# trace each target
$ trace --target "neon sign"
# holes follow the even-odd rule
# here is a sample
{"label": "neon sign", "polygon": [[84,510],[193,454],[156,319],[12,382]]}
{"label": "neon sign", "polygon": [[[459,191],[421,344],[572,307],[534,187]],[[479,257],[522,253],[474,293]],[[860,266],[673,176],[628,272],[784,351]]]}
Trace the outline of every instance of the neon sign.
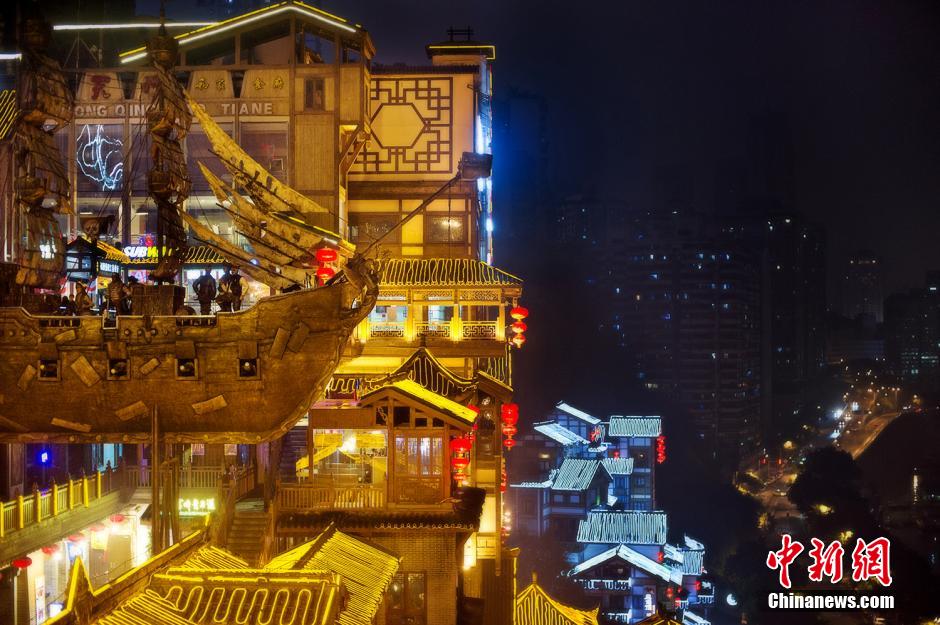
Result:
{"label": "neon sign", "polygon": [[123,144],[120,139],[110,138],[105,134],[103,125],[97,124],[92,132],[92,125],[86,124],[79,135],[77,142],[76,160],[83,174],[100,185],[102,190],[115,190],[123,180],[123,155],[122,150]]}

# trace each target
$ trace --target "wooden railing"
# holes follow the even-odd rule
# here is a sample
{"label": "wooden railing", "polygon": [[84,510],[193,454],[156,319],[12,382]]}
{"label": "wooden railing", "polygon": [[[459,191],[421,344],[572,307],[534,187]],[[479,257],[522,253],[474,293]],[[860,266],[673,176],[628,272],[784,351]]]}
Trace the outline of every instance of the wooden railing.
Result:
{"label": "wooden railing", "polygon": [[[210,489],[215,488],[219,485],[219,481],[225,472],[224,468],[220,466],[198,466],[181,469],[178,474],[179,488],[201,488]],[[151,467],[131,465],[126,467],[126,478],[131,489],[150,487],[151,483]],[[243,474],[244,469],[240,469],[239,475]],[[253,475],[254,471],[248,471]]]}
{"label": "wooden railing", "polygon": [[449,321],[432,321],[430,322],[419,322],[415,324],[416,328],[416,333],[417,337],[449,338],[452,336],[451,331],[452,323]]}
{"label": "wooden railing", "polygon": [[370,338],[405,338],[406,326],[405,322],[373,322],[369,321],[369,334]]}
{"label": "wooden railing", "polygon": [[76,479],[70,479],[63,485],[52,483],[51,487],[45,490],[36,490],[30,494],[18,497],[14,500],[0,504],[0,537],[39,523],[47,519],[56,517],[81,506],[88,507],[94,502],[120,488],[122,480],[114,474],[117,472],[109,467],[90,476],[86,476]]}
{"label": "wooden railing", "polygon": [[461,331],[461,338],[464,340],[496,340],[498,338],[498,329],[499,323],[496,321],[460,321]]}
{"label": "wooden railing", "polygon": [[282,511],[296,511],[320,509],[359,509],[382,508],[386,506],[386,494],[384,488],[363,485],[346,487],[331,486],[305,485],[290,486],[281,484],[278,489],[277,496],[278,509]]}

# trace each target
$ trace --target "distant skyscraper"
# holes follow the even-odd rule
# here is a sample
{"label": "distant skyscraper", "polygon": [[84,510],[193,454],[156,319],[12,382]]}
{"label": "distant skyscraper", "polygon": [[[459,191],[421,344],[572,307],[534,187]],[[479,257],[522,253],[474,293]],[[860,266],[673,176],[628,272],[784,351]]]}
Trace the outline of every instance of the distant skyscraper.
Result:
{"label": "distant skyscraper", "polygon": [[883,319],[884,295],[883,296],[882,260],[876,255],[869,251],[862,251],[855,254],[849,259],[842,282],[842,294],[843,314],[851,319],[861,317],[875,323],[881,323]]}
{"label": "distant skyscraper", "polygon": [[621,227],[607,229],[604,264],[607,273],[599,277],[598,290],[608,296],[610,319],[609,330],[633,361],[637,377],[648,388],[678,400],[691,414],[695,428],[714,455],[730,460],[756,443],[759,432],[760,404],[760,258],[721,232],[714,220],[672,211],[662,214],[632,214]]}

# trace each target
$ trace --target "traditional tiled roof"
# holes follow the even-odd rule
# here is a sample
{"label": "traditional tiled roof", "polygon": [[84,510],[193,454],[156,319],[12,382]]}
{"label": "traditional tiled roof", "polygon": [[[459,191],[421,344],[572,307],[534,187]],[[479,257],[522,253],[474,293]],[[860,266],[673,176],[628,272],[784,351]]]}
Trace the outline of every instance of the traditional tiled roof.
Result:
{"label": "traditional tiled roof", "polygon": [[180,613],[175,604],[165,599],[152,590],[145,590],[144,592],[133,597],[96,621],[96,625],[194,625],[195,622],[185,617]]}
{"label": "traditional tiled roof", "polygon": [[553,481],[549,479],[540,482],[530,481],[517,483],[515,484],[509,484],[510,488],[537,489],[546,488],[551,487]]}
{"label": "traditional tiled roof", "polygon": [[587,445],[588,441],[582,437],[575,433],[554,422],[546,422],[542,423],[537,423],[533,426],[536,431],[555,441],[564,446],[579,445]]}
{"label": "traditional tiled roof", "polygon": [[674,566],[684,574],[691,575],[700,575],[704,567],[704,546],[699,542],[685,535],[685,546],[664,545],[664,553],[667,559],[676,562]]}
{"label": "traditional tiled roof", "polygon": [[279,625],[330,625],[335,623],[345,596],[340,575],[325,571],[273,571],[261,569],[197,569],[172,567],[164,573],[157,573],[151,578],[150,589],[163,596],[176,607],[182,617],[200,625],[267,625],[273,615],[277,615]]}
{"label": "traditional tiled roof", "polygon": [[578,542],[608,544],[636,544],[661,545],[665,544],[667,535],[667,517],[664,511],[600,511],[589,513],[587,519],[580,521],[577,538]]}
{"label": "traditional tiled roof", "polygon": [[710,625],[710,621],[693,613],[687,609],[683,611],[683,616],[682,625]]}
{"label": "traditional tiled roof", "polygon": [[211,546],[204,546],[193,554],[184,562],[178,568],[223,568],[227,569],[242,568],[249,568],[248,562],[240,558],[234,554],[222,548]]}
{"label": "traditional tiled roof", "polygon": [[302,570],[331,571],[342,576],[343,584],[349,593],[349,598],[342,610],[337,621],[338,625],[370,625],[380,607],[384,593],[399,567],[400,558],[379,547],[338,531],[331,526],[316,539],[273,558],[264,568],[270,570]]}
{"label": "traditional tiled roof", "polygon": [[514,604],[514,615],[513,622],[517,625],[598,625],[598,609],[590,610],[582,610],[563,604],[550,597],[535,581],[517,594]]}
{"label": "traditional tiled roof", "polygon": [[596,425],[602,422],[601,420],[564,402],[559,402],[556,406],[556,408],[591,425]]}
{"label": "traditional tiled roof", "polygon": [[0,91],[0,140],[6,139],[12,134],[18,114],[16,99],[16,93],[14,89],[8,89]]}
{"label": "traditional tiled roof", "polygon": [[279,529],[289,530],[298,529],[320,531],[334,524],[341,530],[375,530],[398,529],[475,531],[479,524],[479,512],[474,519],[454,512],[395,512],[347,510],[330,510],[321,512],[295,513],[279,520]]}
{"label": "traditional tiled roof", "polygon": [[434,258],[402,258],[383,261],[380,267],[380,286],[409,286],[414,287],[433,286],[519,286],[523,283],[520,278],[480,261],[473,259]]}
{"label": "traditional tiled roof", "polygon": [[683,625],[677,620],[669,615],[654,614],[636,623],[635,625]]}
{"label": "traditional tiled roof", "polygon": [[610,475],[629,475],[633,473],[634,465],[634,459],[630,457],[623,457],[619,458],[605,458],[601,461],[604,467]]}
{"label": "traditional tiled roof", "polygon": [[682,573],[655,561],[639,552],[623,544],[621,544],[584,561],[576,566],[568,572],[568,576],[576,576],[614,558],[618,558],[670,583],[681,584],[682,580]]}
{"label": "traditional tiled roof", "polygon": [[599,460],[586,460],[571,458],[567,458],[563,462],[551,487],[552,490],[569,491],[583,491],[587,489],[594,479],[598,469],[601,465]]}
{"label": "traditional tiled roof", "polygon": [[659,416],[611,416],[607,432],[607,435],[613,437],[656,437],[662,434],[661,419]]}
{"label": "traditional tiled roof", "polygon": [[373,389],[361,397],[363,401],[375,394],[391,388],[395,389],[416,400],[449,415],[457,420],[471,425],[476,419],[477,413],[469,408],[431,391],[410,379],[404,379]]}

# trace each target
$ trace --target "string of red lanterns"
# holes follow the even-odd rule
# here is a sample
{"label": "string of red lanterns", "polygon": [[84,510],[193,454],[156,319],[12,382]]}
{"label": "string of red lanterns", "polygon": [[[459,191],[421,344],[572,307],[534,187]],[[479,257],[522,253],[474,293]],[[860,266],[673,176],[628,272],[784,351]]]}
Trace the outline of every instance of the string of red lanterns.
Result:
{"label": "string of red lanterns", "polygon": [[509,326],[513,334],[510,340],[516,348],[520,348],[525,344],[526,340],[524,333],[527,329],[527,325],[522,321],[530,315],[528,309],[521,306],[514,306],[510,311],[510,315],[514,322]]}
{"label": "string of red lanterns", "polygon": [[514,403],[506,403],[501,406],[501,419],[503,424],[502,431],[505,437],[504,446],[510,450],[516,445],[514,438],[518,431],[516,426],[519,416],[519,412],[518,405]]}
{"label": "string of red lanterns", "polygon": [[666,436],[661,435],[656,438],[656,462],[660,464],[664,463],[666,459]]}

